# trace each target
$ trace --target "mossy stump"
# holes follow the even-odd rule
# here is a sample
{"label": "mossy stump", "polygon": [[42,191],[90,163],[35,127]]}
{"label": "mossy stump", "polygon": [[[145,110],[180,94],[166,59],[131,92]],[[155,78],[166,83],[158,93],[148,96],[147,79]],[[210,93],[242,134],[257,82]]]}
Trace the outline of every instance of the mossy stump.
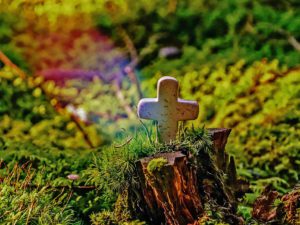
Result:
{"label": "mossy stump", "polygon": [[232,224],[243,224],[243,220],[236,216],[237,204],[237,198],[240,196],[245,185],[242,181],[237,180],[234,159],[229,157],[225,152],[225,146],[231,129],[210,129],[209,131],[212,141],[212,152],[199,151],[198,154],[192,153],[187,149],[171,152],[160,153],[150,157],[144,158],[136,162],[136,182],[131,184],[128,193],[129,208],[133,216],[150,224],[184,225],[189,224],[200,224],[209,218],[211,214],[218,213],[223,221]]}

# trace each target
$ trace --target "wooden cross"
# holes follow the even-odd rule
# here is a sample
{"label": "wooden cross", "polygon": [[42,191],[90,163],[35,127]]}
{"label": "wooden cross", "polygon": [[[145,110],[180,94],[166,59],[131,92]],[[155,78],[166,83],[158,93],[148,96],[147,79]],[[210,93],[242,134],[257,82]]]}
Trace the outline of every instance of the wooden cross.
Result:
{"label": "wooden cross", "polygon": [[195,101],[191,101],[183,100],[178,98],[178,91],[179,87],[178,82],[174,77],[166,76],[161,78],[158,82],[157,87],[157,98],[149,98],[141,99],[138,105],[138,115],[140,118],[147,119],[155,120],[158,122],[159,134],[159,140],[163,142],[169,142],[176,139],[176,136],[178,128],[178,121],[190,120],[198,118],[199,108],[199,104]]}

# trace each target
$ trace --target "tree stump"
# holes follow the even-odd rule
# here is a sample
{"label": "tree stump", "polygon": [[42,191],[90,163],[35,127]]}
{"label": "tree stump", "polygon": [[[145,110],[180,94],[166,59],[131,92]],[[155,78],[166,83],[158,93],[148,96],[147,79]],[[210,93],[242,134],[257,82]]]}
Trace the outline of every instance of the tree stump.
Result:
{"label": "tree stump", "polygon": [[200,151],[196,155],[185,149],[173,152],[160,153],[150,157],[144,158],[136,162],[136,182],[132,183],[128,190],[128,205],[132,215],[138,219],[148,222],[150,224],[163,224],[176,225],[199,224],[202,219],[208,217],[208,211],[217,211],[221,213],[225,221],[231,224],[243,224],[242,220],[236,216],[237,202],[237,198],[241,193],[245,185],[241,181],[237,180],[234,159],[229,157],[225,152],[225,146],[231,129],[210,129],[209,131],[212,141],[212,145],[211,152]]}

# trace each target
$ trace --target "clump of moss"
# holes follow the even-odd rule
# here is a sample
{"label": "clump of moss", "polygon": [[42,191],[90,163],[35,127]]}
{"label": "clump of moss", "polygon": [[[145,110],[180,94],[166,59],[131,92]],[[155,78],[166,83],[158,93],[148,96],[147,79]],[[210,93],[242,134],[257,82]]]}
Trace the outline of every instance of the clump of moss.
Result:
{"label": "clump of moss", "polygon": [[70,194],[66,192],[58,192],[54,187],[46,186],[35,188],[32,185],[32,179],[36,170],[31,169],[31,165],[27,166],[24,164],[21,166],[16,164],[13,169],[8,171],[8,175],[1,177],[0,188],[0,224],[53,224],[78,225],[83,223],[78,218],[74,210],[68,204]]}
{"label": "clump of moss", "polygon": [[146,225],[146,223],[142,221],[136,220],[125,222],[121,222],[115,219],[117,218],[114,217],[114,213],[110,211],[102,211],[104,212],[95,213],[90,215],[91,223],[93,225],[116,225],[120,224],[125,225]]}
{"label": "clump of moss", "polygon": [[109,211],[101,211],[103,212],[95,213],[94,213],[90,215],[91,223],[93,225],[112,225],[116,224],[116,220],[115,222],[113,218],[113,213]]}
{"label": "clump of moss", "polygon": [[164,166],[167,164],[167,159],[166,159],[162,157],[158,157],[160,158],[155,158],[150,161],[147,166],[147,171],[152,175],[157,172],[159,172],[162,168]]}

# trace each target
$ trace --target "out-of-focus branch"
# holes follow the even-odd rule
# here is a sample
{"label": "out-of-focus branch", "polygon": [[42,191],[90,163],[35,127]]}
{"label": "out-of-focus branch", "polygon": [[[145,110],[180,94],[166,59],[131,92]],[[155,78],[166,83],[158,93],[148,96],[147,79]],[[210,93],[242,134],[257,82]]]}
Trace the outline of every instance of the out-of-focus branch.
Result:
{"label": "out-of-focus branch", "polygon": [[131,61],[125,68],[125,71],[133,83],[135,83],[138,93],[140,99],[143,97],[139,81],[135,72],[135,67],[138,65],[139,59],[137,51],[132,40],[128,34],[124,29],[120,27],[119,30],[119,31],[128,50],[130,55]]}
{"label": "out-of-focus branch", "polygon": [[300,51],[300,44],[296,39],[294,36],[289,36],[288,38],[288,42],[298,51]]}
{"label": "out-of-focus branch", "polygon": [[285,36],[286,36],[288,43],[291,44],[296,51],[300,51],[300,42],[289,32],[285,30],[270,23],[264,23],[269,26],[279,33]]}
{"label": "out-of-focus branch", "polygon": [[[82,122],[79,117],[71,113],[70,112],[70,117],[71,119],[76,125],[78,129],[82,134],[85,141],[91,149],[95,147],[90,139],[90,138],[84,129],[83,125],[82,127]],[[56,110],[57,111],[61,113],[66,112],[66,110],[59,102],[54,106]]]}
{"label": "out-of-focus branch", "polygon": [[26,74],[16,65],[0,50],[0,60],[7,66],[13,68],[18,75],[23,79],[26,78]]}
{"label": "out-of-focus branch", "polygon": [[139,60],[138,58],[138,54],[136,49],[132,40],[126,31],[126,30],[121,27],[119,27],[118,30],[122,37],[127,49],[128,49],[131,59],[131,61],[128,66],[135,68],[137,65]]}
{"label": "out-of-focus branch", "polygon": [[122,92],[121,86],[119,84],[117,80],[115,80],[114,83],[113,83],[116,89],[115,91],[116,95],[116,96],[119,100],[121,105],[124,109],[129,118],[135,118],[135,114],[136,115],[133,111],[131,106],[127,103],[125,98]]}
{"label": "out-of-focus branch", "polygon": [[71,115],[71,118],[76,125],[83,135],[84,139],[89,146],[90,147],[92,148],[95,147],[90,139],[88,135],[85,131],[81,124],[81,122],[79,118],[73,115]]}
{"label": "out-of-focus branch", "polygon": [[[25,79],[27,76],[25,72],[16,65],[1,51],[0,52],[0,60],[7,66],[13,68],[18,75],[23,79]],[[71,114],[71,119],[76,125],[80,132],[82,133],[85,140],[88,145],[92,148],[94,147],[88,135],[83,128],[81,124],[79,119],[76,116],[72,115]],[[39,84],[38,86],[45,94],[45,96],[49,98],[49,96],[45,93],[47,93],[44,89],[42,84]],[[60,105],[58,103],[55,107],[56,109],[60,108]],[[58,112],[60,111],[58,110],[57,110]]]}
{"label": "out-of-focus branch", "polygon": [[287,31],[281,28],[279,28],[277,29],[279,33],[285,35],[287,38],[288,43],[292,45],[293,46],[295,50],[300,51],[300,44],[294,36]]}

